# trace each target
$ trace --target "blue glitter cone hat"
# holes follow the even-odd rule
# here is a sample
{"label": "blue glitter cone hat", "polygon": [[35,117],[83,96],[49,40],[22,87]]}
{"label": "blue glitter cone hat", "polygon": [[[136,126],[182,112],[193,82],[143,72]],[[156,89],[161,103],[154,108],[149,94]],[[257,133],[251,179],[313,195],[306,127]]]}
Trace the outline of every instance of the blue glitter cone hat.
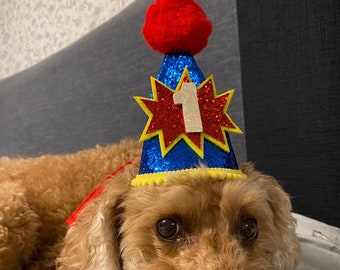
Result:
{"label": "blue glitter cone hat", "polygon": [[205,77],[192,56],[205,48],[209,36],[212,30],[212,26],[201,7],[192,0],[157,0],[147,11],[143,34],[150,47],[166,55],[165,56],[157,78],[151,77],[151,85],[152,93],[151,98],[135,97],[137,102],[148,116],[148,120],[139,141],[144,141],[139,174],[132,182],[132,186],[140,186],[160,184],[165,181],[169,173],[174,173],[185,170],[190,172],[196,170],[202,164],[206,165],[206,170],[213,175],[221,175],[229,180],[244,178],[245,176],[238,168],[228,132],[242,133],[226,112],[233,94],[233,89],[217,96],[214,80],[212,75]]}

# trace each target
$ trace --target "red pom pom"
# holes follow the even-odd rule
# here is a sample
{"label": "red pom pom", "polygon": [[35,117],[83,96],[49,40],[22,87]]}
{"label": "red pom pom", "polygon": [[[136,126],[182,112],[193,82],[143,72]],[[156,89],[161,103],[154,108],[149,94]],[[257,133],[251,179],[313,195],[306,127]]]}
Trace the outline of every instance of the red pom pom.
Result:
{"label": "red pom pom", "polygon": [[194,55],[202,50],[207,44],[209,36],[212,30],[212,26],[211,22],[207,17],[202,8],[192,0],[155,0],[157,1],[148,8],[146,15],[145,24],[142,31],[145,39],[147,41],[151,48],[164,54],[178,52],[189,53]]}

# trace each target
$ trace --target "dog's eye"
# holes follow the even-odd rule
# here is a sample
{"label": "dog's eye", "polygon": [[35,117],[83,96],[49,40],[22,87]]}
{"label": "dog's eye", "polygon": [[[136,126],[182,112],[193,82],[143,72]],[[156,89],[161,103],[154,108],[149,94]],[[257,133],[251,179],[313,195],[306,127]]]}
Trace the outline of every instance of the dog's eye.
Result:
{"label": "dog's eye", "polygon": [[161,238],[168,240],[172,240],[175,239],[179,231],[179,226],[176,220],[171,218],[165,218],[167,219],[162,219],[157,222],[157,232]]}
{"label": "dog's eye", "polygon": [[257,223],[255,219],[251,218],[248,218],[243,221],[240,229],[240,233],[243,239],[246,240],[252,240],[256,238],[258,234]]}

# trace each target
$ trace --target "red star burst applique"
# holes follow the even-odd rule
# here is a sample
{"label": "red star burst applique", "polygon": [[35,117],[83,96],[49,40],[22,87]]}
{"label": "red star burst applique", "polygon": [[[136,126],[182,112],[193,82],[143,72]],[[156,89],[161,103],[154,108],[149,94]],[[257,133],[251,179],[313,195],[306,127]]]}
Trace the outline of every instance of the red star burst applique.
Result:
{"label": "red star burst applique", "polygon": [[[154,98],[135,97],[137,102],[148,116],[148,120],[141,136],[140,141],[144,141],[158,135],[163,158],[182,138],[202,159],[204,155],[204,139],[208,140],[225,151],[230,152],[226,136],[226,132],[231,132],[241,134],[243,133],[234,123],[226,112],[234,92],[230,90],[220,95],[216,95],[216,89],[212,74],[197,88],[196,95],[190,96],[190,90],[184,98],[177,93],[193,86],[187,69],[185,69],[175,90],[171,89],[155,78],[151,77],[152,94]],[[193,122],[195,123],[193,128],[190,128]],[[198,102],[198,106],[194,105]],[[190,87],[183,87],[184,85]]]}

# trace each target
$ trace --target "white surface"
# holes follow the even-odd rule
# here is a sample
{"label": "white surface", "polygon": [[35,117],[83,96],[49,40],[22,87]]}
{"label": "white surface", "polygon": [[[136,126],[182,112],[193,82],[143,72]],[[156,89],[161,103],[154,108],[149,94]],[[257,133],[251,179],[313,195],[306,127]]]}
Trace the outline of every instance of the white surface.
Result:
{"label": "white surface", "polygon": [[323,223],[295,213],[294,216],[297,220],[297,233],[302,249],[302,257],[298,266],[297,270],[335,270],[340,270],[340,228],[333,227]]}

